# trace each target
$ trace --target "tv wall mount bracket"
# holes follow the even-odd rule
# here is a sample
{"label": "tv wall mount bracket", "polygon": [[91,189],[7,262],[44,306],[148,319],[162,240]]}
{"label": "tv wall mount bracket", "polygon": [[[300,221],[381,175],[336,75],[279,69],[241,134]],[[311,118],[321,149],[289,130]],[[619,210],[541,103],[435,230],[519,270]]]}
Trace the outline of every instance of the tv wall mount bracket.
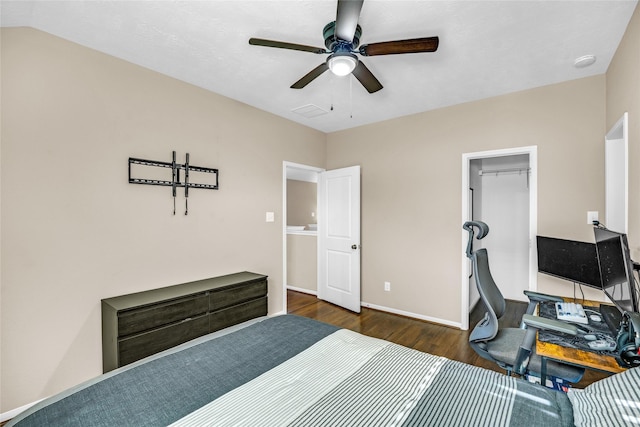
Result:
{"label": "tv wall mount bracket", "polygon": [[[175,201],[178,187],[183,187],[185,194],[185,215],[188,215],[188,204],[189,188],[194,188],[215,190],[219,190],[219,169],[189,165],[189,153],[186,153],[185,159],[185,163],[181,164],[176,162],[176,151],[172,151],[172,162],[166,162],[134,158],[130,157],[128,160],[128,175],[129,183],[172,187],[172,192],[174,208],[173,212],[174,216],[176,212]],[[144,167],[165,168],[171,169],[171,180],[166,180],[151,178],[136,178],[132,176],[132,165],[139,165]],[[190,172],[193,176],[194,171],[200,176],[207,177],[207,183],[190,182]],[[210,176],[199,174],[212,174]]]}

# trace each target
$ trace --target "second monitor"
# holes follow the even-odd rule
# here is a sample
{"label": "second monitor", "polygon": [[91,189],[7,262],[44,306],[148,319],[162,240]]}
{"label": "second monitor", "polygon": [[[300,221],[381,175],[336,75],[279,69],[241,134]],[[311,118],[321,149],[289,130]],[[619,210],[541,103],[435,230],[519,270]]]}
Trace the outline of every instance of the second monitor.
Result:
{"label": "second monitor", "polygon": [[635,284],[633,269],[633,263],[631,259],[626,234],[616,232],[600,227],[595,227],[594,231],[602,281],[602,288],[605,293],[618,308],[622,312],[626,311],[631,312],[638,312],[638,299]]}
{"label": "second monitor", "polygon": [[602,289],[602,285],[596,248],[596,244],[584,242],[541,236],[537,236],[538,271],[550,275],[598,289]]}

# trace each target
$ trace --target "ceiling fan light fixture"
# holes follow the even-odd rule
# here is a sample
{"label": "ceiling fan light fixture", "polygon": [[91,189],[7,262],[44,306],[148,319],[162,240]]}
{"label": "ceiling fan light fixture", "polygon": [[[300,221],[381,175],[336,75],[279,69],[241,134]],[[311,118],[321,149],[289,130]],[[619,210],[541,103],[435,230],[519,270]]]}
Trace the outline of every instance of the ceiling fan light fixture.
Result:
{"label": "ceiling fan light fixture", "polygon": [[356,56],[349,52],[337,52],[328,57],[328,67],[335,75],[340,76],[345,76],[349,74],[354,70],[356,66],[358,61]]}

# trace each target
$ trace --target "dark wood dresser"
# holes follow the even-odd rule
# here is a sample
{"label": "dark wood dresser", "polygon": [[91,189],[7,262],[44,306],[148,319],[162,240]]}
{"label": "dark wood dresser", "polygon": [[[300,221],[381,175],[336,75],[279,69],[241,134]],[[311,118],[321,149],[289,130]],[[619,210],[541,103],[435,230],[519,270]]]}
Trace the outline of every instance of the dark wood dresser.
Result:
{"label": "dark wood dresser", "polygon": [[267,314],[267,276],[248,272],[233,274],[115,297],[102,300],[102,329],[103,371],[107,372],[203,335]]}

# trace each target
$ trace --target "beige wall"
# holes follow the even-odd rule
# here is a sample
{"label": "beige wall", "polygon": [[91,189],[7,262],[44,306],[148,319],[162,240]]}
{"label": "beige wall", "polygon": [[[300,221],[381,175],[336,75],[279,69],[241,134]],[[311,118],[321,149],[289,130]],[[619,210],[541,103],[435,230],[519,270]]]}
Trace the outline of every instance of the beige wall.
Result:
{"label": "beige wall", "polygon": [[[362,300],[368,303],[458,323],[461,317],[461,258],[464,249],[461,244],[462,194],[462,154],[466,153],[523,146],[538,146],[538,233],[546,235],[560,235],[570,239],[593,240],[592,228],[586,224],[586,211],[591,210],[604,211],[604,167],[602,155],[605,129],[605,77],[601,75],[415,115],[331,134],[327,138],[327,169],[358,164],[362,166]],[[571,285],[550,282],[540,276],[538,289],[566,295],[572,293]],[[391,281],[392,292],[383,292],[383,281]]]}
{"label": "beige wall", "polygon": [[633,260],[640,261],[640,124],[640,7],[637,6],[625,34],[609,67],[606,77],[606,126],[607,132],[622,116],[624,112],[628,112],[629,162],[629,222],[628,237]]}
{"label": "beige wall", "polygon": [[317,293],[317,235],[287,234],[287,285],[297,288],[303,291],[309,291],[309,293]]}
{"label": "beige wall", "polygon": [[[282,310],[282,169],[283,160],[322,167],[325,161],[325,138],[324,134],[201,89],[32,29],[2,29],[1,232],[1,412],[5,412],[52,394],[101,373],[100,299],[112,296],[245,270],[269,275],[269,312]],[[127,179],[127,157],[169,161],[173,149],[181,162],[188,151],[192,165],[220,168],[220,191],[191,189],[188,216],[184,215],[184,192],[179,190],[175,217],[170,188],[128,184]],[[275,211],[276,222],[265,223],[265,211]]]}
{"label": "beige wall", "polygon": [[287,182],[287,219],[288,225],[298,225],[298,226],[318,223],[315,216],[317,212],[317,183],[289,179]]}

